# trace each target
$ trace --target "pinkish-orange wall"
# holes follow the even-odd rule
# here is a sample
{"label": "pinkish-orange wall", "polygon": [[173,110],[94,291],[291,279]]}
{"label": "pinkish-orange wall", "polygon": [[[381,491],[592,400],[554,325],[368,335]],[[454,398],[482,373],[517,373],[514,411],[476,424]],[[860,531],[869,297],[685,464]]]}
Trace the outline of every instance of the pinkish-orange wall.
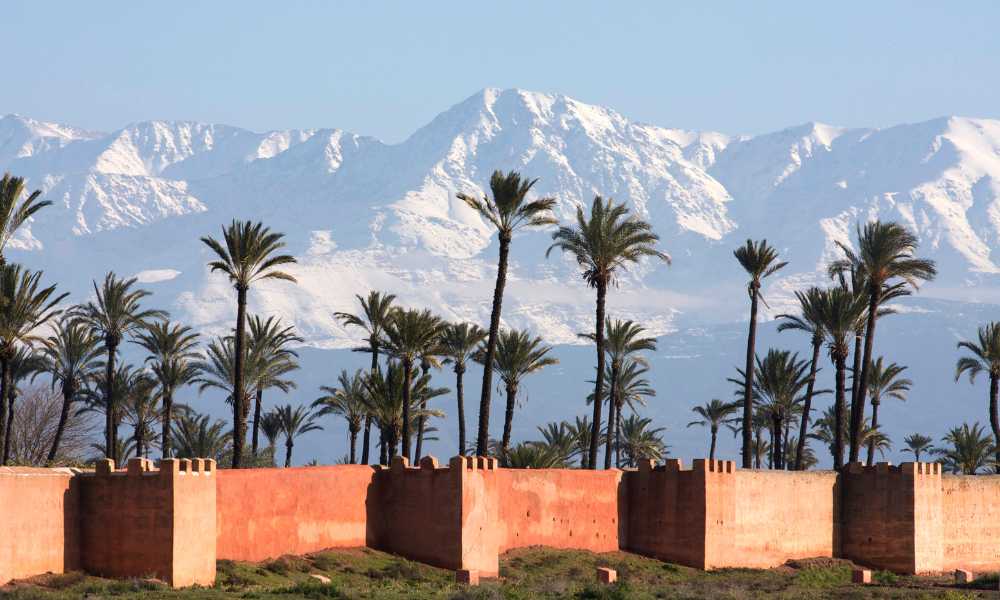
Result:
{"label": "pinkish-orange wall", "polygon": [[959,476],[949,475],[941,477],[942,489],[942,521],[945,525],[942,529],[942,568],[946,570],[961,568],[976,572],[1000,570],[1000,476],[995,475],[981,476]]}
{"label": "pinkish-orange wall", "polygon": [[623,513],[626,506],[621,470],[602,471],[555,469],[541,470],[519,469],[500,469],[496,472],[499,506],[500,550],[539,545],[557,548],[567,548],[606,552],[619,550],[623,527]]}
{"label": "pinkish-orange wall", "polygon": [[625,517],[627,524],[623,548],[648,556],[697,568],[705,568],[706,505],[705,500],[705,474],[692,470],[684,470],[681,461],[672,458],[665,465],[654,468],[651,461],[641,461],[638,470],[624,472],[624,479],[628,506]]}
{"label": "pinkish-orange wall", "polygon": [[219,559],[258,561],[287,554],[303,554],[333,547],[356,547],[368,544],[368,512],[374,473],[372,467],[360,465],[271,469],[222,470],[218,472],[217,495],[217,550]]}
{"label": "pinkish-orange wall", "polygon": [[0,586],[10,580],[47,572],[57,573],[79,568],[79,543],[78,480],[70,469],[43,469],[12,467],[0,467]]}

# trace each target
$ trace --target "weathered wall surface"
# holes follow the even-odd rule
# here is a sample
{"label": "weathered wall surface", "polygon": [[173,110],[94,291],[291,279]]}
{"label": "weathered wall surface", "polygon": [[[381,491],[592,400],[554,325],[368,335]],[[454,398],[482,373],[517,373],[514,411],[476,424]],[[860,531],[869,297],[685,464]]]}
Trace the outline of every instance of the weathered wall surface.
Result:
{"label": "weathered wall surface", "polygon": [[496,473],[501,535],[500,550],[539,545],[557,548],[583,549],[598,552],[617,551],[624,535],[623,514],[627,506],[621,470],[599,471],[561,469],[543,470],[498,469]]}
{"label": "weathered wall surface", "polygon": [[365,546],[368,542],[368,501],[375,470],[365,465],[345,465],[341,466],[264,469],[224,470],[218,472],[217,493],[217,531],[218,559],[258,561],[287,554],[303,554],[328,548]]}
{"label": "weathered wall surface", "polygon": [[957,476],[949,475],[941,477],[942,489],[942,521],[945,525],[942,529],[942,570],[961,568],[976,571],[994,571],[1000,569],[1000,476]]}
{"label": "weathered wall surface", "polygon": [[804,472],[753,470],[735,470],[727,479],[731,480],[728,491],[732,496],[732,513],[726,515],[722,529],[724,538],[731,541],[725,552],[713,561],[713,566],[736,566],[762,568],[777,566],[792,558],[831,557],[835,555],[838,539],[838,475],[833,471]]}
{"label": "weathered wall surface", "polygon": [[625,517],[627,523],[625,548],[641,554],[698,568],[705,568],[705,540],[706,522],[705,475],[694,470],[684,470],[680,460],[668,460],[664,466],[654,468],[651,460],[641,462],[637,471],[624,472],[624,478],[628,508]]}
{"label": "weathered wall surface", "polygon": [[79,482],[71,469],[42,469],[11,467],[0,467],[0,586],[10,580],[48,572],[59,573],[79,568],[79,522],[78,504]]}

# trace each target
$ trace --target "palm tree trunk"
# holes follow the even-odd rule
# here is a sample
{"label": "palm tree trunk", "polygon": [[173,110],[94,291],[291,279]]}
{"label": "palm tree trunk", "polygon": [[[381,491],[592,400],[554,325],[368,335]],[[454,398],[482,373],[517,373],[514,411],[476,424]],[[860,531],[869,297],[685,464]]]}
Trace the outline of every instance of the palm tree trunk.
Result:
{"label": "palm tree trunk", "polygon": [[617,391],[618,368],[613,361],[611,372],[611,380],[609,384],[608,402],[609,406],[608,417],[608,434],[605,446],[605,469],[610,469],[612,465],[612,451],[613,445],[617,440],[616,435],[613,435],[616,429],[617,422],[616,415],[616,411],[618,407]]}
{"label": "palm tree trunk", "polygon": [[236,469],[241,468],[246,434],[246,423],[244,419],[243,405],[245,398],[244,378],[245,360],[244,352],[247,290],[241,286],[237,286],[237,316],[235,342],[235,363],[233,388],[234,392],[233,397],[234,425],[232,468]]}
{"label": "palm tree trunk", "polygon": [[161,429],[161,453],[164,458],[172,457],[171,439],[172,421],[172,390],[166,387],[163,391],[163,409]]}
{"label": "palm tree trunk", "polygon": [[5,437],[3,445],[3,457],[2,464],[6,465],[10,461],[11,451],[13,423],[15,412],[14,413],[16,395],[15,390],[13,385],[11,385],[8,394],[8,415],[7,419]]}
{"label": "palm tree trunk", "polygon": [[871,361],[879,301],[880,285],[876,285],[870,292],[868,315],[865,336],[864,353],[856,401],[857,409],[852,405],[850,440],[851,445],[850,452],[850,462],[858,461],[860,450],[860,434],[863,420],[869,373]]}
{"label": "palm tree trunk", "polygon": [[255,395],[255,403],[252,436],[252,455],[255,459],[258,453],[259,431],[262,408],[262,400],[263,390],[259,386]]}
{"label": "palm tree trunk", "polygon": [[483,364],[483,379],[479,412],[476,454],[480,456],[486,456],[488,449],[489,427],[489,418],[491,398],[493,363],[495,355],[501,315],[502,302],[506,278],[510,240],[510,235],[501,232],[499,236],[499,256],[497,278],[494,294],[486,353]]}
{"label": "palm tree trunk", "polygon": [[601,429],[602,416],[601,412],[603,393],[605,361],[604,334],[605,310],[607,287],[607,281],[600,280],[597,287],[595,336],[597,356],[597,371],[595,379],[594,409],[591,440],[588,463],[589,469],[596,469]]}
{"label": "palm tree trunk", "polygon": [[[6,438],[7,408],[6,404],[2,399],[6,397],[6,393],[9,383],[8,373],[9,369],[9,360],[0,358],[0,450],[6,442]],[[6,464],[0,460],[0,465]],[[2,459],[2,455],[0,455],[0,459]]]}
{"label": "palm tree trunk", "polygon": [[459,434],[458,455],[464,455],[466,448],[466,431],[464,401],[464,392],[463,377],[465,369],[463,365],[456,364],[454,369],[456,377],[457,413]]}
{"label": "palm tree trunk", "polygon": [[794,470],[802,470],[803,466],[802,456],[805,450],[805,446],[811,414],[811,405],[822,343],[822,338],[815,335],[812,341],[813,351],[810,367],[810,377],[807,387],[802,416],[800,420],[799,437],[797,441]]}
{"label": "palm tree trunk", "polygon": [[63,433],[65,429],[68,419],[71,403],[75,393],[72,387],[63,386],[63,402],[60,414],[60,417],[54,437],[52,446],[47,457],[46,466],[50,466],[54,461],[56,457]]}
{"label": "palm tree trunk", "polygon": [[286,442],[286,453],[284,465],[285,468],[289,468],[291,466],[293,443],[289,442]]}
{"label": "palm tree trunk", "polygon": [[356,446],[358,431],[350,426],[349,428],[350,450],[349,456],[349,460],[350,464],[356,464]]}
{"label": "palm tree trunk", "polygon": [[411,382],[412,360],[404,357],[403,362],[404,371],[403,400],[401,454],[409,460],[411,456],[410,453],[410,422]]}
{"label": "palm tree trunk", "polygon": [[105,428],[105,436],[107,457],[112,459],[117,469],[120,460],[117,454],[117,442],[115,433],[115,417],[114,386],[115,364],[117,344],[112,340],[106,340],[107,352],[107,356],[105,372],[106,382],[105,415],[106,419]]}
{"label": "palm tree trunk", "polygon": [[512,421],[514,412],[517,390],[517,386],[509,383],[506,387],[506,401],[505,418],[501,446],[501,455],[506,456],[510,446],[511,433],[512,429]]}
{"label": "palm tree trunk", "polygon": [[[877,430],[878,422],[878,408],[880,403],[879,399],[873,396],[871,403],[872,405],[872,418],[871,425],[873,432]],[[867,459],[866,464],[871,467],[874,463],[875,445],[875,436],[872,436],[867,445]]]}
{"label": "palm tree trunk", "polygon": [[379,433],[379,438],[380,465],[388,465],[389,459],[387,449],[387,441],[386,436],[384,431],[380,426]]}
{"label": "palm tree trunk", "polygon": [[616,404],[616,413],[615,436],[615,443],[616,465],[618,469],[622,468],[621,455],[620,457],[621,445],[621,436],[622,414],[622,406],[620,402]]}
{"label": "palm tree trunk", "polygon": [[[857,330],[855,337],[855,342],[853,360],[851,387],[851,403],[852,411],[857,402],[858,383],[859,383],[861,367],[861,361],[863,354],[863,345],[862,347],[863,334],[863,330]],[[853,411],[852,416],[853,419]]]}
{"label": "palm tree trunk", "polygon": [[998,417],[998,387],[1000,387],[1000,380],[997,376],[991,375],[990,380],[990,421],[993,432],[996,451],[996,459],[997,463],[995,467],[996,472],[1000,474],[1000,440],[1000,417]]}
{"label": "palm tree trunk", "polygon": [[[370,436],[372,421],[371,414],[366,414],[365,419],[362,448],[361,464],[369,464],[370,454]],[[373,378],[378,371],[378,346],[373,344],[371,349],[372,357],[370,373]]]}
{"label": "palm tree trunk", "polygon": [[754,372],[755,341],[758,305],[758,297],[759,285],[750,284],[751,295],[751,308],[745,367],[745,380],[743,400],[743,431],[742,468],[751,468],[751,450],[752,440],[751,436],[752,420],[752,387]]}
{"label": "palm tree trunk", "polygon": [[833,461],[835,470],[840,470],[843,466],[843,418],[845,406],[846,380],[846,357],[839,355],[835,358],[836,368],[835,386],[834,431],[834,452]]}
{"label": "palm tree trunk", "polygon": [[717,430],[714,426],[711,429],[711,437],[709,457],[710,461],[714,460],[715,456],[717,437]]}
{"label": "palm tree trunk", "polygon": [[[426,417],[423,413],[418,420],[418,430],[416,447],[415,451],[414,462],[419,462],[422,456],[422,451],[426,422]],[[430,367],[428,363],[424,362],[421,368],[423,377],[428,374]],[[427,401],[426,397],[421,402],[421,410],[425,411],[427,407]]]}

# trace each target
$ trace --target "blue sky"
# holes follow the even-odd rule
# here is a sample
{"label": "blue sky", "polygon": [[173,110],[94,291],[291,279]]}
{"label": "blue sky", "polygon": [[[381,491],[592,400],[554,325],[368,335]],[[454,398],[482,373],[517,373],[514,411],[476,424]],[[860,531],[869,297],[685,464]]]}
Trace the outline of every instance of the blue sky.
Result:
{"label": "blue sky", "polygon": [[889,2],[444,2],[59,2],[15,0],[4,4],[4,31],[0,44],[6,70],[0,101],[0,114],[14,112],[94,129],[111,129],[132,121],[159,118],[222,122],[257,129],[334,126],[392,141],[401,140],[443,110],[486,86],[515,87],[566,94],[581,100],[613,107],[631,118],[661,125],[754,134],[812,120],[850,126],[881,126],[951,114],[1000,118],[1000,39],[994,26],[1000,21],[1000,2]]}

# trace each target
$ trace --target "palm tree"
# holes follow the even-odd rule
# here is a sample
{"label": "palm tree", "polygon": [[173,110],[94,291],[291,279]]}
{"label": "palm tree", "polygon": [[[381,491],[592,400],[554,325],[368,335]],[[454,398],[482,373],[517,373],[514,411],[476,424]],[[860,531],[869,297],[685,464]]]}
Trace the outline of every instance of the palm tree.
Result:
{"label": "palm tree", "polygon": [[36,329],[44,324],[60,312],[55,308],[68,294],[56,295],[56,285],[40,288],[41,271],[34,272],[15,264],[3,264],[0,268],[0,449],[7,447],[6,439],[7,409],[12,383],[12,362],[15,358],[19,346],[38,342],[42,340],[34,333]]}
{"label": "palm tree", "polygon": [[971,427],[966,422],[960,427],[952,428],[941,440],[951,445],[933,449],[934,453],[941,456],[944,468],[949,471],[968,475],[975,475],[982,468],[990,466],[996,467],[995,462],[989,457],[996,454],[995,444],[986,433],[978,422]]}
{"label": "palm tree", "polygon": [[268,454],[270,458],[269,466],[275,466],[276,448],[277,440],[281,432],[281,422],[277,413],[272,409],[261,416],[261,430],[268,444]]}
{"label": "palm tree", "polygon": [[763,299],[760,292],[761,280],[773,274],[788,264],[787,262],[778,262],[778,251],[767,244],[767,239],[756,242],[748,239],[745,244],[734,251],[734,255],[740,264],[751,277],[747,289],[751,304],[749,329],[744,373],[746,374],[744,385],[743,404],[743,429],[742,468],[751,468],[751,426],[753,409],[752,394],[754,373],[753,368],[757,320],[758,302]]}
{"label": "palm tree", "polygon": [[817,375],[820,352],[824,338],[824,332],[822,326],[820,309],[825,291],[817,287],[811,287],[806,292],[795,292],[800,308],[800,315],[792,315],[784,314],[778,315],[778,319],[783,321],[778,325],[778,331],[794,330],[804,332],[810,335],[812,354],[810,364],[810,379],[804,399],[795,453],[794,470],[803,470],[807,468],[802,462],[806,455],[805,450],[811,416],[813,392]]}
{"label": "palm tree", "polygon": [[[430,388],[430,376],[422,375],[412,380],[409,392],[404,391],[404,368],[395,361],[389,363],[385,373],[378,369],[373,377],[370,373],[365,379],[367,408],[380,430],[380,464],[388,464],[396,454],[395,449],[399,445],[404,426],[404,418],[409,418],[411,425],[421,416],[440,417],[444,414],[437,410],[426,408],[426,401],[449,392],[446,388]],[[404,407],[404,399],[410,403],[408,408]]]}
{"label": "palm tree", "polygon": [[276,409],[285,439],[286,453],[284,466],[287,468],[291,466],[292,454],[294,444],[297,438],[309,432],[324,429],[314,422],[317,415],[304,406],[298,406],[294,408],[289,404],[280,406]]}
{"label": "palm tree", "polygon": [[432,314],[429,310],[398,309],[393,311],[384,328],[383,337],[380,345],[387,354],[400,362],[403,370],[402,393],[403,391],[402,406],[401,455],[410,460],[410,433],[412,400],[410,396],[414,363],[440,336],[446,325],[440,318]]}
{"label": "palm tree", "polygon": [[[257,456],[259,437],[259,421],[261,417],[263,394],[266,389],[276,388],[285,393],[297,387],[294,381],[282,378],[292,371],[299,369],[297,360],[298,354],[287,346],[294,343],[302,343],[304,339],[295,334],[292,326],[283,327],[280,320],[273,316],[263,319],[256,314],[249,318],[249,355],[256,365],[254,369],[256,376],[252,379],[255,390],[255,402],[251,448],[253,456]],[[248,412],[248,406],[243,409]]]}
{"label": "palm tree", "polygon": [[53,443],[45,463],[50,466],[56,458],[68,420],[72,403],[80,399],[80,395],[91,372],[99,368],[102,351],[99,340],[83,325],[67,318],[62,318],[56,324],[52,334],[41,342],[39,351],[42,364],[38,374],[43,372],[51,375],[53,388],[59,386],[63,399],[59,420],[53,439]]}
{"label": "palm tree", "polygon": [[[583,270],[582,275],[587,284],[596,290],[595,335],[597,362],[594,398],[604,399],[605,345],[604,329],[606,296],[609,285],[615,282],[618,272],[626,269],[628,263],[636,263],[644,257],[656,257],[669,264],[670,260],[668,255],[655,249],[654,245],[659,239],[649,223],[629,214],[625,204],[616,204],[609,198],[606,202],[597,195],[592,203],[590,219],[586,217],[582,207],[577,207],[576,227],[562,226],[552,235],[553,243],[546,252],[546,256],[556,248],[572,255]],[[594,404],[592,447],[588,459],[589,468],[596,469],[598,449],[598,439],[601,426],[601,402],[597,400]]]}
{"label": "palm tree", "polygon": [[566,466],[578,453],[577,441],[576,436],[570,424],[565,421],[559,423],[551,422],[537,428],[543,439],[539,444],[544,446],[560,458],[559,463]]}
{"label": "palm tree", "polygon": [[[346,326],[353,326],[361,328],[365,331],[366,335],[367,346],[352,349],[357,352],[367,352],[371,354],[371,372],[372,376],[379,367],[380,344],[384,329],[394,308],[395,295],[371,290],[366,298],[356,295],[362,309],[359,315],[342,312],[335,312],[333,316]],[[371,415],[366,415],[364,428],[361,463],[369,465],[370,447],[370,432],[372,421]]]}
{"label": "palm tree", "polygon": [[876,323],[882,303],[886,300],[885,292],[901,283],[913,289],[918,288],[918,282],[932,280],[936,275],[935,261],[913,257],[919,242],[916,237],[899,223],[876,221],[865,223],[863,230],[859,224],[857,230],[859,251],[855,253],[847,244],[837,242],[845,255],[844,259],[832,263],[830,269],[831,273],[843,272],[852,268],[862,275],[867,285],[867,318],[861,375],[859,380],[856,407],[852,405],[850,461],[858,461],[860,447],[859,433],[863,422],[865,397],[869,390],[869,379]]}
{"label": "palm tree", "polygon": [[931,450],[933,439],[918,433],[914,433],[904,438],[904,443],[907,447],[902,452],[909,452],[914,455],[914,461],[920,462],[921,454]]}
{"label": "palm tree", "polygon": [[196,413],[186,413],[179,416],[176,420],[176,427],[172,429],[171,434],[172,438],[171,445],[175,450],[176,456],[182,458],[212,458],[220,462],[227,451],[232,438],[231,431],[225,431],[226,423],[220,419],[211,422],[209,415],[203,415]]}
{"label": "palm tree", "polygon": [[466,451],[466,431],[463,378],[467,363],[477,348],[487,338],[487,332],[476,325],[468,323],[455,323],[447,326],[439,341],[441,353],[445,358],[444,362],[452,365],[456,377],[457,416],[459,431],[459,455],[464,455]]}
{"label": "palm tree", "polygon": [[133,341],[149,352],[145,362],[149,367],[159,384],[162,407],[161,433],[160,444],[163,457],[172,457],[171,441],[172,437],[170,430],[173,422],[173,398],[176,391],[183,386],[193,382],[199,375],[197,364],[198,355],[196,348],[199,336],[192,328],[167,321],[157,321],[148,325],[146,329],[136,334]]}
{"label": "palm tree", "polygon": [[834,363],[836,372],[835,400],[834,409],[837,416],[834,422],[835,430],[833,440],[833,448],[834,468],[838,470],[843,466],[843,434],[842,430],[846,399],[846,360],[850,350],[848,339],[854,331],[858,322],[862,319],[867,309],[864,299],[841,287],[835,287],[824,292],[818,307],[818,316],[827,340],[831,359]]}
{"label": "palm tree", "polygon": [[[125,338],[149,327],[152,321],[165,319],[169,316],[165,311],[141,308],[141,301],[151,294],[147,290],[132,287],[138,282],[135,278],[119,279],[114,272],[109,272],[99,288],[97,282],[93,282],[96,299],[81,306],[74,310],[74,315],[89,327],[92,334],[103,341],[106,355],[104,381],[108,388],[105,392],[105,398],[112,399],[116,397],[115,385],[116,359],[119,346]],[[115,426],[117,416],[112,409],[105,414],[105,447],[116,451],[118,447]],[[111,456],[117,465],[122,457]]]}
{"label": "palm tree", "polygon": [[[818,460],[814,452],[808,444],[800,444],[797,438],[793,436],[789,438],[785,449],[786,455],[783,461],[787,464],[800,464],[801,468],[796,470],[808,470],[817,464]],[[800,459],[799,451],[800,447],[803,451]]]}
{"label": "palm tree", "polygon": [[[608,317],[605,322],[605,346],[609,363],[609,390],[610,388],[608,422],[617,425],[620,420],[620,414],[621,400],[618,394],[618,380],[625,361],[630,359],[642,365],[647,365],[645,359],[640,356],[631,357],[642,351],[656,351],[656,338],[643,337],[645,329],[633,321],[612,320]],[[611,468],[612,436],[607,436],[605,453],[605,469]],[[596,334],[579,334],[585,338],[596,342]],[[615,436],[616,444],[619,437]]]}
{"label": "palm tree", "polygon": [[320,388],[325,394],[312,403],[312,407],[320,409],[315,413],[317,417],[333,414],[344,417],[348,425],[349,445],[349,464],[356,464],[356,446],[357,436],[361,429],[363,420],[367,418],[369,414],[366,400],[367,392],[364,381],[366,375],[360,369],[350,376],[346,370],[342,370],[338,380],[338,387],[324,386]]}
{"label": "palm tree", "polygon": [[[818,440],[827,446],[835,460],[836,458],[836,447],[835,440],[836,430],[840,431],[840,449],[841,453],[847,437],[847,429],[849,416],[845,411],[841,411],[840,426],[836,426],[835,407],[831,406],[826,409],[821,417],[815,420],[813,427],[814,432],[809,434],[809,438]],[[891,439],[877,427],[872,427],[867,417],[862,424],[860,439],[862,444],[873,443],[880,455],[884,455],[891,447]]]}
{"label": "palm tree", "polygon": [[626,457],[626,466],[633,468],[637,466],[639,460],[661,460],[667,453],[667,447],[662,438],[663,428],[650,428],[652,421],[648,418],[643,418],[636,415],[631,415],[623,421],[623,450]]}
{"label": "palm tree", "polygon": [[136,455],[148,458],[150,446],[154,444],[155,435],[153,427],[158,422],[162,422],[163,416],[160,406],[161,395],[155,393],[158,381],[153,374],[136,370],[129,379],[128,386],[124,391],[122,405],[124,422],[132,427],[133,433],[130,439],[134,444]]}
{"label": "palm tree", "polygon": [[[539,371],[544,367],[558,363],[558,359],[548,356],[552,349],[539,337],[533,337],[526,331],[502,330],[499,338],[493,367],[498,372],[506,392],[506,405],[504,426],[500,449],[501,454],[506,453],[510,445],[513,416],[517,395],[524,377]],[[485,360],[487,349],[483,347],[477,355],[477,360]]]}
{"label": "palm tree", "polygon": [[43,368],[43,363],[40,356],[34,352],[32,348],[23,346],[18,346],[8,365],[10,384],[7,392],[8,414],[2,456],[2,464],[7,464],[11,459],[12,432],[15,413],[15,404],[19,391],[19,386],[21,382],[39,373]]}
{"label": "palm tree", "polygon": [[738,410],[739,406],[734,403],[727,403],[717,399],[713,399],[702,406],[696,406],[691,409],[702,419],[687,423],[687,427],[698,426],[710,428],[710,445],[709,460],[715,460],[715,455],[717,438],[717,434],[720,426],[733,421],[732,415]]}
{"label": "palm tree", "polygon": [[955,377],[956,383],[963,373],[967,373],[970,383],[974,383],[977,375],[981,372],[986,372],[989,377],[989,417],[997,453],[995,462],[1000,473],[1000,418],[998,418],[998,391],[1000,391],[1000,322],[990,322],[978,329],[978,342],[962,341],[958,343],[958,348],[967,350],[972,356],[963,356],[957,361]]}
{"label": "palm tree", "polygon": [[[433,335],[427,337],[425,342],[418,355],[420,363],[420,371],[422,376],[430,376],[430,368],[441,369],[441,363],[438,359],[441,353],[440,339],[449,325],[442,320],[436,318],[425,322],[424,326],[433,330]],[[414,461],[418,463],[422,457],[423,443],[425,439],[425,433],[429,433],[427,422],[428,417],[425,415],[417,419],[417,436],[414,454]],[[429,442],[437,438],[426,437]],[[420,406],[426,409],[426,401]]]}
{"label": "palm tree", "polygon": [[52,204],[51,200],[40,201],[41,190],[37,190],[29,194],[22,202],[18,202],[24,191],[24,178],[13,176],[6,172],[0,180],[0,267],[6,263],[5,251],[8,244],[20,227],[40,209]]}
{"label": "palm tree", "polygon": [[455,195],[497,229],[499,244],[499,253],[497,275],[492,306],[481,393],[476,454],[482,456],[487,454],[489,437],[489,419],[492,383],[492,372],[500,326],[501,310],[508,266],[509,249],[514,233],[522,229],[545,226],[557,223],[551,212],[557,201],[553,198],[544,198],[528,201],[527,196],[538,179],[523,179],[519,173],[512,171],[505,174],[498,170],[493,172],[489,184],[493,198],[485,195],[482,199],[461,193]]}
{"label": "palm tree", "polygon": [[212,237],[207,236],[200,239],[216,254],[217,260],[208,262],[212,272],[219,271],[227,275],[237,293],[237,315],[235,331],[235,364],[233,373],[234,389],[233,395],[234,433],[232,468],[240,468],[246,435],[245,380],[243,374],[246,355],[245,348],[246,310],[247,294],[252,284],[260,280],[273,279],[296,282],[295,277],[277,268],[297,262],[293,255],[277,254],[284,246],[283,234],[272,232],[261,223],[233,220],[230,226],[222,228],[225,247]]}
{"label": "palm tree", "polygon": [[[589,468],[588,460],[590,455],[591,437],[593,434],[593,427],[589,417],[585,415],[582,417],[577,416],[573,423],[567,423],[570,433],[575,441],[575,456],[579,457],[581,468],[585,469]],[[598,443],[604,438],[602,436]]]}
{"label": "palm tree", "polygon": [[[905,401],[907,393],[912,385],[912,381],[899,376],[908,368],[894,363],[884,364],[884,358],[880,356],[871,367],[869,383],[869,392],[871,396],[872,411],[871,426],[876,429],[879,425],[878,418],[878,411],[882,398],[892,398]],[[868,448],[867,465],[874,465],[875,446],[874,441],[869,441]]]}
{"label": "palm tree", "polygon": [[566,462],[559,452],[543,443],[535,442],[526,442],[515,445],[501,453],[501,462],[505,468],[522,469],[541,469],[566,468]]}

